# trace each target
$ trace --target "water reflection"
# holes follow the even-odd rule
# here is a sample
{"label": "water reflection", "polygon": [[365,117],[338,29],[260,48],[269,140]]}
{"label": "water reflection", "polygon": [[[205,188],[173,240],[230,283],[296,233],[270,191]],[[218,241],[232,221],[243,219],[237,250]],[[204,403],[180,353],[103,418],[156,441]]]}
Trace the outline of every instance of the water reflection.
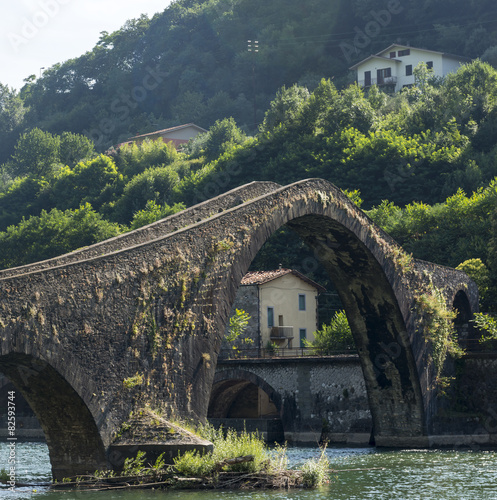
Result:
{"label": "water reflection", "polygon": [[[329,448],[327,452],[333,468],[337,470],[329,484],[318,490],[269,491],[166,491],[154,490],[87,492],[49,492],[45,487],[18,488],[17,492],[0,491],[0,498],[8,500],[36,499],[41,500],[228,500],[236,499],[265,500],[361,500],[369,499],[404,500],[493,499],[497,498],[497,453],[492,451],[456,451],[408,450],[380,451],[373,448]],[[50,467],[46,445],[41,443],[18,443],[18,480],[24,482],[39,483],[50,479]],[[317,458],[321,452],[317,449],[292,448],[288,450],[290,464],[296,466],[310,458]],[[7,446],[2,443],[0,447],[0,468],[6,468]]]}

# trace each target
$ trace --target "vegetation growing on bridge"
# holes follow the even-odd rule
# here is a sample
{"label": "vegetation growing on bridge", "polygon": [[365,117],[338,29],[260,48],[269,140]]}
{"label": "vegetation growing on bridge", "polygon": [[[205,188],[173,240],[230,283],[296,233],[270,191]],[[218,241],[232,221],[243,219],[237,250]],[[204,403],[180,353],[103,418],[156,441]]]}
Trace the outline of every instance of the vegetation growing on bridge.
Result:
{"label": "vegetation growing on bridge", "polygon": [[426,341],[431,343],[431,356],[436,370],[435,379],[435,383],[443,390],[450,381],[442,376],[445,362],[448,355],[454,358],[461,357],[464,352],[460,347],[458,343],[453,321],[456,317],[456,313],[448,308],[442,292],[431,283],[427,290],[416,297],[417,311],[419,315],[419,324],[423,326],[422,333]]}

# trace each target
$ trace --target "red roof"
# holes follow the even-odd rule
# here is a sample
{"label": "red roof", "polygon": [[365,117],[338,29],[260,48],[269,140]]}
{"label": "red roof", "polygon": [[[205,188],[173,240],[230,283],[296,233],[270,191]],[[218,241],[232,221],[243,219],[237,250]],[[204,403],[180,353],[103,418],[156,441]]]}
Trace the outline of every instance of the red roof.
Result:
{"label": "red roof", "polygon": [[288,274],[292,274],[307,283],[316,288],[320,292],[324,292],[325,288],[320,285],[296,270],[281,268],[280,269],[268,271],[255,271],[247,273],[241,280],[241,285],[261,285],[279,278]]}

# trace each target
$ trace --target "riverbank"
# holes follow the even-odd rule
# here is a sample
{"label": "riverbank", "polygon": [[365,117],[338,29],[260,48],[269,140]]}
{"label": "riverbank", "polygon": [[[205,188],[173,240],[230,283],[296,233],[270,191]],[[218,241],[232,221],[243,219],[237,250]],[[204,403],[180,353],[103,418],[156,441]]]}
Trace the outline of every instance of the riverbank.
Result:
{"label": "riverbank", "polygon": [[305,488],[311,488],[317,486],[307,482],[305,474],[299,470],[286,470],[275,473],[264,473],[220,472],[208,477],[181,477],[173,473],[150,476],[116,477],[111,478],[83,477],[76,478],[72,481],[52,485],[50,489],[68,492],[83,491],[99,491],[145,489],[168,489],[211,490],[215,489],[246,490],[253,490]]}
{"label": "riverbank", "polygon": [[[0,498],[7,500],[24,500],[34,498],[38,500],[53,500],[81,498],[85,500],[103,500],[111,498],[122,500],[160,500],[166,495],[169,500],[198,500],[200,493],[205,500],[238,500],[282,500],[349,500],[354,497],[363,500],[395,500],[401,498],[405,500],[443,500],[464,499],[495,500],[497,496],[497,452],[480,450],[383,450],[372,447],[329,447],[326,451],[330,466],[336,473],[331,476],[330,483],[317,488],[292,488],[288,490],[270,489],[223,489],[174,489],[164,490],[154,489],[126,488],[107,493],[87,491],[81,494],[56,491],[39,483],[51,482],[50,464],[47,446],[43,443],[19,443],[17,450],[18,464],[18,485],[13,493],[0,488]],[[287,448],[288,468],[300,469],[306,461],[319,458],[321,451],[315,446],[311,448]],[[7,444],[0,442],[0,468],[6,467],[8,459]]]}
{"label": "riverbank", "polygon": [[[98,491],[121,489],[159,488],[165,489],[248,489],[312,488],[320,485],[327,480],[329,464],[323,448],[319,458],[306,461],[299,470],[289,469],[285,447],[269,449],[262,438],[257,433],[237,432],[232,429],[216,429],[210,425],[201,426],[188,430],[164,419],[147,408],[131,417],[120,433],[115,443],[127,450],[140,449],[132,456],[126,457],[120,467],[95,472],[91,475],[79,475],[55,483],[51,488],[75,491],[89,490]],[[158,435],[163,442],[165,435],[174,438],[173,443],[167,446],[163,443],[159,447],[149,440]],[[187,436],[192,440],[190,448],[179,450],[178,439],[184,440]],[[197,441],[209,445],[193,446]],[[140,443],[145,449],[139,448],[132,443]],[[177,452],[172,455],[173,447]]]}

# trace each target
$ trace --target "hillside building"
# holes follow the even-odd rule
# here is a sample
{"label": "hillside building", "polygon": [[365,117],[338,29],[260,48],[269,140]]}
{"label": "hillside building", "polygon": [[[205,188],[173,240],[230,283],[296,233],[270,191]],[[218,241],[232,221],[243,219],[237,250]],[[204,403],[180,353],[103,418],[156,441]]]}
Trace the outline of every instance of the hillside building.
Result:
{"label": "hillside building", "polygon": [[443,77],[450,73],[457,71],[462,64],[469,63],[471,59],[461,56],[430,50],[394,44],[354,65],[350,69],[356,71],[357,83],[362,87],[366,88],[376,85],[386,92],[397,92],[405,87],[415,85],[413,70],[420,62],[425,62],[428,68],[432,68],[435,76]]}
{"label": "hillside building", "polygon": [[119,145],[135,143],[140,144],[147,140],[154,141],[161,138],[166,143],[172,142],[175,148],[177,149],[182,145],[187,143],[191,139],[202,133],[206,133],[207,130],[192,123],[182,125],[156,131],[131,137],[125,142]]}

